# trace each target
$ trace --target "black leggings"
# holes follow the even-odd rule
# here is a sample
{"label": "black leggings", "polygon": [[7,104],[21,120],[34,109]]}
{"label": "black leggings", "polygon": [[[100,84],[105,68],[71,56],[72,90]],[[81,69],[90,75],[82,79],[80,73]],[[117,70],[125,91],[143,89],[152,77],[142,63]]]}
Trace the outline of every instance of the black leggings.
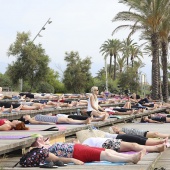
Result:
{"label": "black leggings", "polygon": [[25,92],[21,93],[18,95],[23,96],[24,96],[24,95],[29,98],[34,98],[34,94],[28,93],[23,93]]}
{"label": "black leggings", "polygon": [[68,118],[71,118],[75,120],[85,120],[89,117],[86,116],[76,115],[69,115]]}
{"label": "black leggings", "polygon": [[13,108],[16,108],[20,106],[21,104],[14,103],[10,102],[0,102],[0,107],[4,107],[3,106],[6,108],[10,108],[12,104]]}
{"label": "black leggings", "polygon": [[122,141],[129,142],[133,142],[137,143],[141,145],[145,145],[148,138],[140,136],[134,135],[122,134],[118,134],[116,138],[117,139],[122,139]]}
{"label": "black leggings", "polygon": [[124,112],[131,111],[133,109],[121,108],[113,108],[114,111]]}

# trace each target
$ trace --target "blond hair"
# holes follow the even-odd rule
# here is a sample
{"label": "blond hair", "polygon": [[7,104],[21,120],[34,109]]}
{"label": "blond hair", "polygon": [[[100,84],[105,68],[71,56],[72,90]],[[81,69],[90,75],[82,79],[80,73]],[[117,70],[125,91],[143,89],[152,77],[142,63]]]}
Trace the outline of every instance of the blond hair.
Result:
{"label": "blond hair", "polygon": [[95,90],[98,90],[98,87],[97,86],[93,86],[91,89],[92,94]]}

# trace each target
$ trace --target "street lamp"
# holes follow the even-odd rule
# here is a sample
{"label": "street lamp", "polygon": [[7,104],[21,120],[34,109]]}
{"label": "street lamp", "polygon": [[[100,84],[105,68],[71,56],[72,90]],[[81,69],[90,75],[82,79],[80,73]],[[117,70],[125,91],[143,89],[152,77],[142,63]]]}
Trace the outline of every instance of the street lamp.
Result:
{"label": "street lamp", "polygon": [[147,74],[143,73],[141,75],[141,82],[142,94],[144,98],[146,94],[146,75]]}
{"label": "street lamp", "polygon": [[37,34],[32,41],[33,43],[34,41],[38,36],[41,37],[43,36],[40,34],[41,31],[47,29],[44,27],[48,24],[51,24],[52,22],[51,20],[50,22],[50,17],[40,30]]}
{"label": "street lamp", "polygon": [[106,90],[108,93],[108,80],[107,67],[107,57],[105,56],[104,60],[105,58],[105,67],[106,79]]}
{"label": "street lamp", "polygon": [[[49,18],[40,30],[36,35],[32,41],[33,43],[34,41],[37,37],[42,37],[42,35],[40,34],[42,30],[43,30],[47,29],[44,27],[48,24],[51,24],[53,22],[49,19],[51,18]],[[20,86],[22,92],[23,86],[23,79],[21,77],[20,82]]]}

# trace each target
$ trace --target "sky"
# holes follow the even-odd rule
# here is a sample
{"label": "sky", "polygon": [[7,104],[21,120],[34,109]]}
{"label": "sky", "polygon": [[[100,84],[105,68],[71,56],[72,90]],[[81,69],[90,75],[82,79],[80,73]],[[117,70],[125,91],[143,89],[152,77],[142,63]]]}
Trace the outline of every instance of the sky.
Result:
{"label": "sky", "polygon": [[[66,63],[64,60],[65,52],[77,51],[82,59],[86,57],[91,57],[92,63],[91,73],[94,77],[98,71],[104,67],[104,58],[99,51],[102,44],[109,39],[117,39],[121,40],[126,39],[129,33],[129,30],[124,29],[112,35],[113,30],[118,26],[125,23],[121,22],[112,22],[112,20],[118,12],[127,11],[129,8],[123,4],[118,3],[118,0],[0,0],[0,19],[1,23],[0,32],[0,72],[3,73],[6,71],[6,67],[14,61],[16,60],[14,56],[7,57],[7,52],[10,45],[15,42],[16,38],[17,32],[30,32],[32,41],[50,17],[52,23],[45,26],[46,29],[41,32],[42,37],[37,37],[34,42],[36,44],[42,44],[42,46],[51,60],[49,66],[53,69],[59,72],[61,76],[66,68]],[[147,82],[151,84],[151,58],[144,57],[143,61],[146,65],[141,70],[142,74],[146,74]],[[139,44],[142,44],[139,40],[139,33],[132,36],[132,39]],[[107,62],[109,65],[109,57]]]}

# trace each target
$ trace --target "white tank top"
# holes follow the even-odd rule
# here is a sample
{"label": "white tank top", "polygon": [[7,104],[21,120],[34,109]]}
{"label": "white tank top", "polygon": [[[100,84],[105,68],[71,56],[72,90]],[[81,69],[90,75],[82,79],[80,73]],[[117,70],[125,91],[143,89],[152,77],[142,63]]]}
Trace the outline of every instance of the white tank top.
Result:
{"label": "white tank top", "polygon": [[[93,111],[94,110],[91,105],[90,97],[92,96],[92,93],[89,97],[88,102],[87,111]],[[97,109],[98,109],[98,99],[94,101],[96,102],[94,104]]]}
{"label": "white tank top", "polygon": [[87,139],[81,144],[86,145],[93,147],[97,147],[102,148],[103,143],[109,138],[100,138],[98,137],[94,138],[96,137],[92,137]]}

